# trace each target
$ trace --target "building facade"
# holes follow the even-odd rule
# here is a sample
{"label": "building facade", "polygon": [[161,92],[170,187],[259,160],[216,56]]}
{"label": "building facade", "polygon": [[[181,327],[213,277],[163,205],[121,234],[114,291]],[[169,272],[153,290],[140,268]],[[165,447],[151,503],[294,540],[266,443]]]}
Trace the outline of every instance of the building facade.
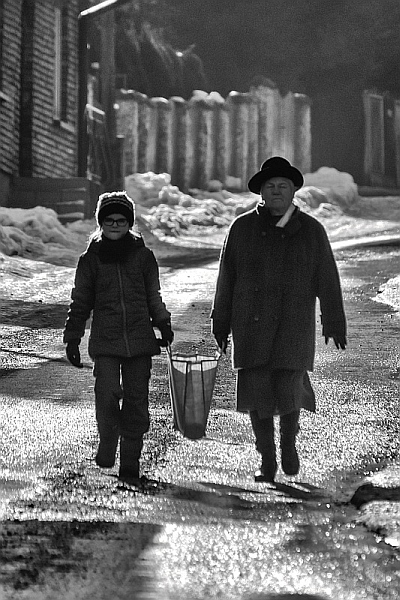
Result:
{"label": "building facade", "polygon": [[0,205],[8,206],[19,178],[71,178],[77,175],[78,57],[78,16],[82,6],[80,0],[0,0]]}

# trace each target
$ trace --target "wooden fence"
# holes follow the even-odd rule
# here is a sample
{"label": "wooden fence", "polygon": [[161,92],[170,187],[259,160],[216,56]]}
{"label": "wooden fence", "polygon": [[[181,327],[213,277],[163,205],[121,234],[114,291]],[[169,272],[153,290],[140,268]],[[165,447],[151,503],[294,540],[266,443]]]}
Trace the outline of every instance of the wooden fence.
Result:
{"label": "wooden fence", "polygon": [[365,90],[363,94],[364,112],[365,141],[364,150],[364,181],[367,186],[379,186],[389,188],[398,188],[400,184],[400,100],[393,97],[389,94],[380,94],[373,91]]}
{"label": "wooden fence", "polygon": [[151,98],[134,91],[121,91],[117,100],[117,134],[123,138],[123,176],[151,171],[157,173],[166,172],[171,175],[171,183],[186,192],[191,188],[207,189],[211,180],[219,180],[226,186],[246,191],[248,178],[256,172],[263,161],[274,155],[283,155],[305,173],[311,170],[311,102],[307,96],[290,92],[283,98],[277,89],[258,87],[247,93],[231,92],[226,99],[211,94],[200,99],[195,97],[188,101],[178,97],[166,98]]}

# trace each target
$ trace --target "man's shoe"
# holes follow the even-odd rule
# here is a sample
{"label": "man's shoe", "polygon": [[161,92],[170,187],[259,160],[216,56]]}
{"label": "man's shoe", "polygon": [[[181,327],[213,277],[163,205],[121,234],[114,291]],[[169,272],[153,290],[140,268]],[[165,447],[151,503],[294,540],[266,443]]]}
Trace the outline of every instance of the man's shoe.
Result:
{"label": "man's shoe", "polygon": [[289,445],[284,445],[281,449],[281,458],[282,468],[285,474],[291,476],[297,475],[300,468],[300,464],[298,455],[296,447],[294,443]]}

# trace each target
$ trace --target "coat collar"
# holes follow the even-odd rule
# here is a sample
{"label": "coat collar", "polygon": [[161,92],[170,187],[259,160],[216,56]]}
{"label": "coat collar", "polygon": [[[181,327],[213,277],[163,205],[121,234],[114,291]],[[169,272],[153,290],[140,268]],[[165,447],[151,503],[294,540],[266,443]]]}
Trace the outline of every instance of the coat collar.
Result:
{"label": "coat collar", "polygon": [[[261,230],[265,232],[273,228],[280,229],[276,227],[277,222],[282,218],[280,217],[274,217],[265,206],[264,204],[259,204],[255,209],[257,215]],[[300,209],[296,206],[295,209],[286,225],[282,228],[280,230],[290,237],[296,234],[301,228],[301,222],[299,218],[300,213]]]}

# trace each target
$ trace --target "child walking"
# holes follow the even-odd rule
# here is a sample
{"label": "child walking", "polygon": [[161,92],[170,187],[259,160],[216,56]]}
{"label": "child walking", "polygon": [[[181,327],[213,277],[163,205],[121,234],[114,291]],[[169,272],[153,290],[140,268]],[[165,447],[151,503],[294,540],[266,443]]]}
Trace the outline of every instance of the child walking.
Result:
{"label": "child walking", "polygon": [[[158,265],[152,251],[146,247],[141,236],[132,231],[135,218],[134,203],[125,192],[117,191],[100,195],[95,212],[98,228],[91,236],[86,251],[79,257],[63,339],[68,360],[76,367],[82,367],[79,349],[80,339],[84,336],[86,322],[92,313],[92,320],[88,348],[89,354],[94,363],[96,417],[99,436],[99,445],[95,459],[98,466],[109,469],[114,466],[117,447],[120,439],[120,458],[119,479],[139,479],[139,461],[143,444],[143,437],[150,427],[148,395],[153,355],[161,354],[160,347],[172,343],[174,336],[171,326],[170,315],[161,297]],[[161,333],[161,340],[157,340],[153,327],[157,327]]]}

